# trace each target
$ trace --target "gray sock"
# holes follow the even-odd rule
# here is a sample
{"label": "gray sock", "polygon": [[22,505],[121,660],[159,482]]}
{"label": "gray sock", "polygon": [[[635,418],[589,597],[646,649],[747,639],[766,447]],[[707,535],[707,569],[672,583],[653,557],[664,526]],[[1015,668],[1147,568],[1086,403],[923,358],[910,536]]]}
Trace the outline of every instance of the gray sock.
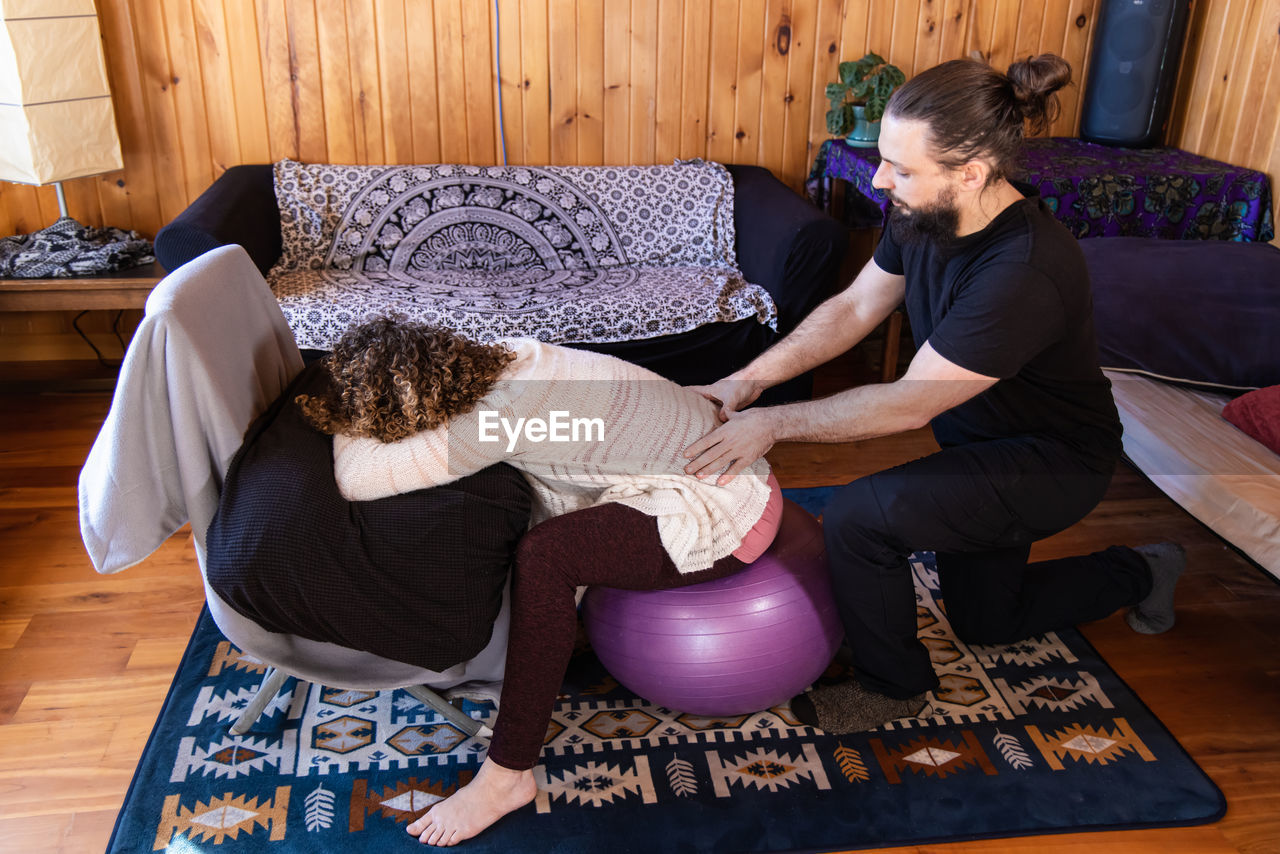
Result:
{"label": "gray sock", "polygon": [[1175,623],[1174,593],[1177,582],[1186,565],[1186,554],[1182,546],[1176,543],[1167,542],[1136,547],[1134,550],[1140,554],[1149,566],[1153,582],[1151,591],[1146,598],[1130,609],[1126,615],[1126,621],[1133,630],[1146,634],[1158,634],[1169,630]]}
{"label": "gray sock", "polygon": [[801,722],[833,734],[853,733],[873,729],[892,720],[918,715],[927,705],[927,692],[908,699],[894,699],[869,690],[856,681],[851,681],[815,688],[793,699],[791,705],[793,712]]}

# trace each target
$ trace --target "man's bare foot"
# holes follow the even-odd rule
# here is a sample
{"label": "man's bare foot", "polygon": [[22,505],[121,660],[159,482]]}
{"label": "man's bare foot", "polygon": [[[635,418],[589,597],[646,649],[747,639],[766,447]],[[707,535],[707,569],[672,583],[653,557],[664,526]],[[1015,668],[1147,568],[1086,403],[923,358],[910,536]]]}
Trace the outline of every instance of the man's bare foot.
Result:
{"label": "man's bare foot", "polygon": [[452,846],[475,836],[502,817],[532,801],[536,795],[537,787],[532,770],[517,771],[505,768],[486,758],[474,779],[450,797],[433,805],[425,814],[408,826],[408,833],[417,837],[420,842],[437,846]]}

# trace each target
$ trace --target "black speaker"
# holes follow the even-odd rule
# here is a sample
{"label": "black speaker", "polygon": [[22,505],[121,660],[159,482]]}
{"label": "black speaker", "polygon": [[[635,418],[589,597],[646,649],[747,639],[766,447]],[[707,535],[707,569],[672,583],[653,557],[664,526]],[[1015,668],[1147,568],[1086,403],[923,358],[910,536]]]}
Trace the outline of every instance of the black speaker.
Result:
{"label": "black speaker", "polygon": [[1181,51],[1186,32],[1191,0],[1103,0],[1093,39],[1090,67],[1084,93],[1080,137],[1091,142],[1127,147],[1147,147],[1161,144],[1172,104]]}

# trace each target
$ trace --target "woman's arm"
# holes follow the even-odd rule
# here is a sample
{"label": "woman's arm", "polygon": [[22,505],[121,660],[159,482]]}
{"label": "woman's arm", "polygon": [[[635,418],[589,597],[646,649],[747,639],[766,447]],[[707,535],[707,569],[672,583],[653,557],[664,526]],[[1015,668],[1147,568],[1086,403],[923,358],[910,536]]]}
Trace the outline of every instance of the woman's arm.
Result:
{"label": "woman's arm", "polygon": [[448,426],[425,431],[393,443],[383,443],[371,438],[357,438],[338,435],[334,437],[334,471],[339,490],[343,497],[351,501],[376,499],[448,483],[480,470],[499,460],[483,458],[468,450],[464,443],[455,443],[452,454]]}

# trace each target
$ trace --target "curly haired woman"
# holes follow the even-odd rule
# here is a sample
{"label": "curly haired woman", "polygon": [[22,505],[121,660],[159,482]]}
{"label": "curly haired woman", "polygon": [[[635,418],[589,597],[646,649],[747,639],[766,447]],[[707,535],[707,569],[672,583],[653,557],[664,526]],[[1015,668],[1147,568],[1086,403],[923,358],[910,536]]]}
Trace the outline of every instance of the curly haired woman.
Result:
{"label": "curly haired woman", "polygon": [[781,492],[765,461],[759,460],[741,475],[712,482],[684,473],[683,449],[717,424],[714,405],[699,394],[620,359],[523,339],[479,345],[446,330],[382,317],[348,330],[326,361],[333,382],[325,398],[299,398],[304,411],[318,428],[334,435],[335,474],[341,491],[349,500],[367,500],[449,482],[501,461],[520,469],[535,491],[534,525],[518,546],[513,574],[512,613],[505,679],[489,752],[474,780],[407,827],[423,843],[454,846],[535,798],[534,771],[576,636],[576,588],[593,585],[642,590],[677,587],[731,575],[763,553],[775,535],[781,518]]}

